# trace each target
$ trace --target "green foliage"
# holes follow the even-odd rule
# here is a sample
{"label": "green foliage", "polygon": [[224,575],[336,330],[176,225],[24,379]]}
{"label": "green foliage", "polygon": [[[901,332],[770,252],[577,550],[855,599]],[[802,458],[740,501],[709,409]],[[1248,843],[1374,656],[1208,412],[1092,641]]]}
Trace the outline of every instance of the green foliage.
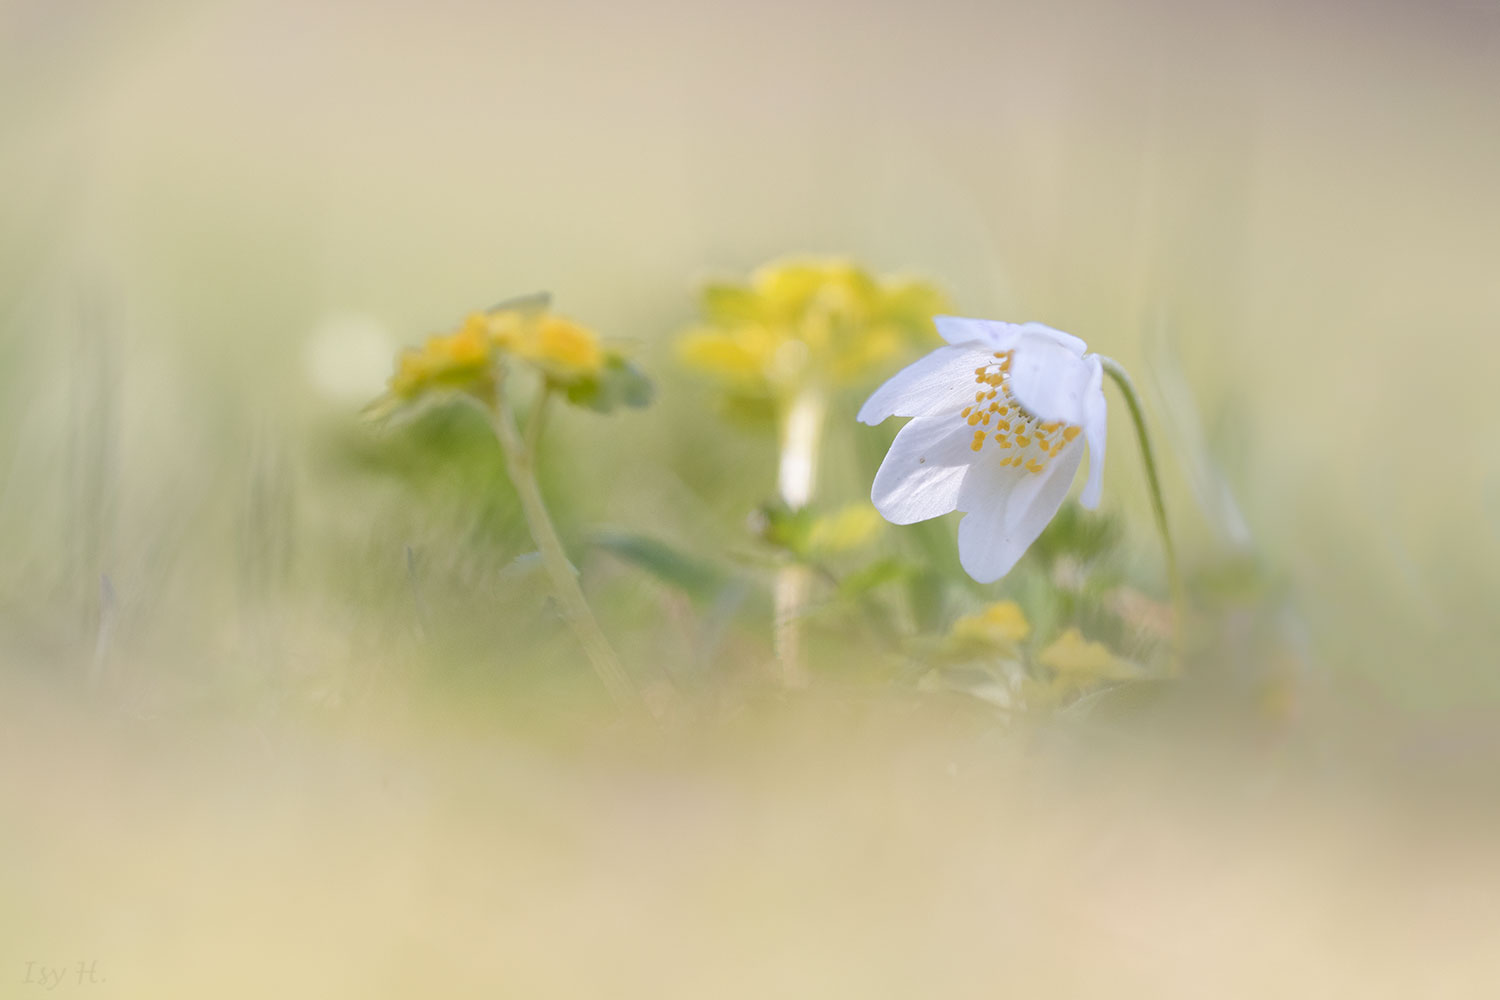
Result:
{"label": "green foliage", "polygon": [[641,408],[648,406],[654,398],[654,387],[651,381],[637,365],[618,354],[608,356],[598,374],[579,378],[565,386],[566,399],[572,404],[601,413],[608,413],[620,407]]}
{"label": "green foliage", "polygon": [[696,601],[711,602],[736,580],[729,571],[702,559],[689,555],[664,542],[644,535],[622,532],[601,532],[590,536],[590,544],[648,573],[657,579],[679,589]]}
{"label": "green foliage", "polygon": [[1086,565],[1103,561],[1118,548],[1122,533],[1120,523],[1108,513],[1087,511],[1076,503],[1069,502],[1064,504],[1027,553],[1045,568],[1051,570],[1063,559],[1070,558]]}

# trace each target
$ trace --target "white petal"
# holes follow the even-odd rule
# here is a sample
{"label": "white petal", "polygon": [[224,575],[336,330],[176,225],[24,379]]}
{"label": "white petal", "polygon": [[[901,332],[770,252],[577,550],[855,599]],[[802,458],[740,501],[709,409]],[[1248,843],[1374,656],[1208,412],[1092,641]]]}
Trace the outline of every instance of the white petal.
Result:
{"label": "white petal", "polygon": [[1020,330],[1022,334],[1040,336],[1068,349],[1075,355],[1082,356],[1087,348],[1086,342],[1075,336],[1038,322],[1028,322],[1021,325]]}
{"label": "white petal", "polygon": [[1022,327],[1017,324],[988,320],[941,315],[934,317],[934,323],[941,336],[950,343],[956,345],[974,343],[985,344],[990,351],[1001,351],[1010,350],[1021,335]]}
{"label": "white petal", "polygon": [[1080,504],[1087,509],[1095,509],[1099,502],[1102,490],[1102,472],[1106,453],[1107,407],[1102,388],[1102,366],[1097,355],[1088,355],[1085,359],[1091,366],[1092,372],[1085,400],[1086,414],[1083,426],[1089,454],[1089,471],[1086,483],[1079,499]]}
{"label": "white petal", "polygon": [[871,492],[871,500],[883,517],[894,524],[908,524],[946,514],[955,509],[961,484],[978,454],[972,451],[973,430],[955,413],[914,418],[896,436],[876,475]]}
{"label": "white petal", "polygon": [[990,583],[1007,574],[1057,512],[1069,489],[1081,459],[1083,449],[1067,448],[1053,459],[1041,473],[1031,474],[990,461],[978,463],[972,468],[961,489],[958,506],[968,512],[959,524],[958,539],[960,563],[977,582]]}
{"label": "white petal", "polygon": [[[859,422],[875,425],[893,415],[916,416],[972,395],[974,391],[974,369],[992,359],[989,351],[968,347],[947,346],[936,350],[894,375],[867,400],[857,415]],[[956,409],[964,404],[958,401]]]}
{"label": "white petal", "polygon": [[1016,346],[1011,369],[1011,388],[1017,399],[1027,411],[1045,421],[1059,420],[1069,424],[1084,425],[1088,412],[1085,401],[1096,368],[1067,347],[1046,335],[1028,333]]}

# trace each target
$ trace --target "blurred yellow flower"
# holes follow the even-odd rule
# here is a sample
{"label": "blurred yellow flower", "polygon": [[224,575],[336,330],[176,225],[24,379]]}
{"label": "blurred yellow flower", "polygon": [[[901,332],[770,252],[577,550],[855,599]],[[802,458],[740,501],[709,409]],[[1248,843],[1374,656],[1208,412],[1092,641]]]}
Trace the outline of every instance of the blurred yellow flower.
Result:
{"label": "blurred yellow flower", "polygon": [[979,612],[961,617],[954,623],[950,635],[950,639],[961,642],[976,642],[988,645],[1010,646],[1023,640],[1030,634],[1030,626],[1020,606],[1012,600],[1002,600],[988,605]]}
{"label": "blurred yellow flower", "polygon": [[534,338],[529,357],[538,363],[570,376],[584,376],[597,375],[604,366],[606,355],[598,337],[594,332],[571,320],[552,314],[547,314],[540,319],[534,328]]}
{"label": "blurred yellow flower", "polygon": [[463,388],[492,378],[490,370],[492,344],[483,314],[476,314],[469,317],[456,332],[431,336],[421,348],[404,350],[389,384],[391,395],[404,400],[413,398],[425,391],[438,388]]}
{"label": "blurred yellow flower", "polygon": [[498,369],[508,359],[537,369],[550,385],[566,391],[570,401],[596,409],[608,409],[617,404],[642,405],[650,395],[648,382],[620,355],[606,347],[595,332],[570,319],[546,310],[540,302],[471,313],[455,331],[430,336],[421,347],[403,351],[388,384],[388,392],[366,409],[371,416],[382,416],[431,392],[456,391],[487,398],[495,392]]}
{"label": "blurred yellow flower", "polygon": [[607,354],[597,334],[571,319],[549,312],[532,316],[515,310],[481,315],[490,343],[501,352],[537,365],[556,380],[563,381],[598,375],[607,361]]}
{"label": "blurred yellow flower", "polygon": [[[755,270],[746,284],[710,284],[701,295],[705,324],[685,334],[679,345],[681,361],[717,378],[732,405],[751,404],[741,412],[770,411],[780,440],[776,491],[785,510],[798,513],[810,504],[815,493],[823,428],[832,388],[853,381],[900,353],[909,342],[930,335],[932,315],[944,310],[941,293],[923,282],[880,279],[845,259],[805,259],[772,263]],[[789,563],[778,572],[773,595],[777,653],[783,683],[796,688],[805,682],[798,623],[804,615],[813,582],[807,567]],[[872,530],[851,519],[824,532],[837,543]]]}
{"label": "blurred yellow flower", "polygon": [[1077,628],[1069,628],[1059,638],[1042,650],[1037,661],[1052,670],[1059,678],[1078,686],[1087,686],[1101,681],[1134,679],[1141,675],[1140,668],[1129,661],[1117,656],[1101,643],[1086,640]]}
{"label": "blurred yellow flower", "polygon": [[684,336],[679,349],[683,362],[725,380],[738,393],[752,395],[778,394],[811,379],[833,383],[854,381],[902,351],[907,344],[929,337],[932,316],[945,308],[942,294],[930,284],[913,280],[880,279],[844,259],[811,259],[773,263],[755,271],[747,284],[712,284],[705,289],[702,301],[706,324]]}

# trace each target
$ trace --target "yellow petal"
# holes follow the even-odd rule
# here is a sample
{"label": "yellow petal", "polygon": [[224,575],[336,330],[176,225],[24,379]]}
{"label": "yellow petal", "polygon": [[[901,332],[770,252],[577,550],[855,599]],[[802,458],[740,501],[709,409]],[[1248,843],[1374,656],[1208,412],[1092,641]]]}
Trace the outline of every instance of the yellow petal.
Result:
{"label": "yellow petal", "polygon": [[536,328],[533,358],[538,362],[572,374],[596,374],[603,366],[605,355],[596,334],[576,322],[554,314],[548,314],[539,321]]}

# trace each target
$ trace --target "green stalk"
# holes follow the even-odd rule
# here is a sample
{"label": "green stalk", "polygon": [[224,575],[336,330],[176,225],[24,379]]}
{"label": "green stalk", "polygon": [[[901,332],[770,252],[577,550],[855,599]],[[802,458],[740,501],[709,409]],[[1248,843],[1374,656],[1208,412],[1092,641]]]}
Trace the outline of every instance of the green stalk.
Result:
{"label": "green stalk", "polygon": [[538,453],[540,437],[545,425],[550,403],[553,395],[552,386],[544,381],[534,398],[531,412],[523,429],[525,452],[530,456],[534,456]]}
{"label": "green stalk", "polygon": [[641,701],[640,692],[623,667],[597,622],[579,586],[574,568],[567,557],[542,498],[535,474],[535,440],[540,429],[550,391],[544,386],[530,419],[527,438],[523,439],[503,394],[504,370],[497,374],[496,390],[489,403],[492,426],[500,443],[508,475],[519,497],[530,534],[550,580],[554,594],[565,618],[612,698],[620,705],[638,705]]}
{"label": "green stalk", "polygon": [[[784,505],[791,511],[801,510],[809,503],[815,491],[818,461],[827,403],[825,394],[818,385],[806,385],[795,395],[781,422],[778,470],[778,493]],[[802,647],[802,624],[812,587],[812,571],[808,566],[791,561],[779,568],[773,588],[773,638],[782,684],[788,688],[805,687],[808,682]]]}
{"label": "green stalk", "polygon": [[1173,612],[1174,651],[1173,673],[1180,671],[1183,653],[1186,606],[1186,597],[1179,569],[1174,545],[1170,534],[1163,493],[1152,446],[1139,396],[1129,375],[1120,364],[1111,358],[1100,355],[1103,369],[1117,385],[1126,402],[1140,446],[1154,515],[1161,539]]}

